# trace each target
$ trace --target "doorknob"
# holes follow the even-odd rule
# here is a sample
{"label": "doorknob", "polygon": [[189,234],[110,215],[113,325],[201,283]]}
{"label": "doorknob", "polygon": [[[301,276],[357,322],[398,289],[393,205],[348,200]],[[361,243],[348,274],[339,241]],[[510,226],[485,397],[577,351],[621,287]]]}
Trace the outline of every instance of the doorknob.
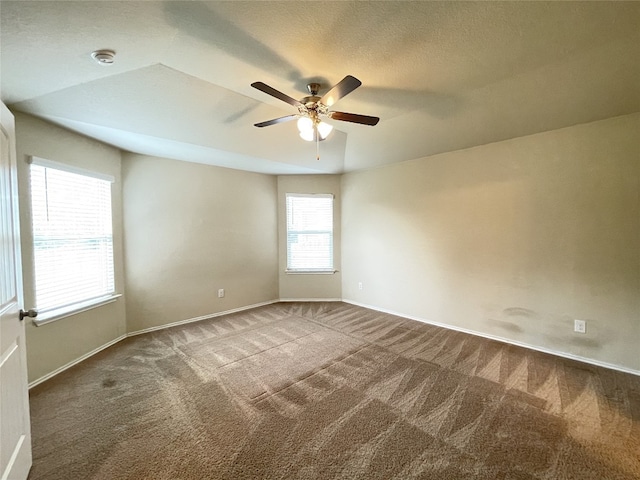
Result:
{"label": "doorknob", "polygon": [[19,313],[19,317],[21,321],[26,317],[34,318],[38,316],[38,311],[34,309],[31,309],[25,312],[25,311],[21,309]]}

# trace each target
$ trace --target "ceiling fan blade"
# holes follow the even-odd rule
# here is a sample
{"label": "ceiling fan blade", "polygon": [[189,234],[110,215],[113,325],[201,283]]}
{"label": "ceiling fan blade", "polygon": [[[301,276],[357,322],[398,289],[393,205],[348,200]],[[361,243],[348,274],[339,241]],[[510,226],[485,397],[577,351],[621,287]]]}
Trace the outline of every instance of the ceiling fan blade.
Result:
{"label": "ceiling fan blade", "polygon": [[337,84],[322,97],[319,102],[329,107],[330,107],[340,99],[350,93],[361,85],[361,81],[354,77],[349,75],[348,75]]}
{"label": "ceiling fan blade", "polygon": [[274,97],[290,104],[296,107],[301,106],[301,102],[269,86],[262,82],[253,82],[251,86],[265,93]]}
{"label": "ceiling fan blade", "polygon": [[333,119],[343,121],[373,126],[379,122],[379,118],[371,116],[341,112],[332,111],[334,112],[329,112],[328,116]]}
{"label": "ceiling fan blade", "polygon": [[254,124],[254,126],[259,127],[264,127],[272,125],[289,121],[293,120],[299,117],[298,116],[298,115],[293,114],[291,115],[286,116]]}

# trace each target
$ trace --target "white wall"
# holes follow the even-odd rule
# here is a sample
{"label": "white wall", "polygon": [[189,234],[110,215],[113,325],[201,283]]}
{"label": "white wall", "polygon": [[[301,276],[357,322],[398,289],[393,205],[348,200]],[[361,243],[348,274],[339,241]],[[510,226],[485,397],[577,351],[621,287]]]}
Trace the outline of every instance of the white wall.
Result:
{"label": "white wall", "polygon": [[[339,175],[294,175],[278,177],[278,220],[279,242],[279,263],[278,267],[279,281],[279,295],[281,299],[342,299],[341,250],[341,183]],[[338,271],[333,274],[289,274],[285,272],[287,264],[286,245],[286,206],[285,197],[287,193],[303,193],[310,194],[325,193],[334,195],[334,268]]]}
{"label": "white wall", "polygon": [[[640,201],[640,114],[634,114],[365,171],[342,176],[343,297],[351,301],[429,321],[437,322],[640,371]],[[587,320],[587,335],[572,333],[575,318]]]}
{"label": "white wall", "polygon": [[[28,157],[35,156],[111,175],[116,178],[112,188],[115,282],[116,293],[124,293],[124,281],[122,235],[122,204],[120,151],[111,147],[55,126],[31,116],[16,112],[16,125],[22,258],[25,307],[30,309],[35,303],[35,294],[32,229],[31,219]],[[29,321],[26,325],[28,377],[31,383],[124,335],[126,331],[125,306],[124,297],[112,303],[37,327]]]}
{"label": "white wall", "polygon": [[[166,324],[271,301],[278,299],[276,177],[192,163],[134,154],[123,154],[123,182],[126,281],[127,289],[127,325],[130,333]],[[217,290],[225,288],[225,298],[217,298]]]}

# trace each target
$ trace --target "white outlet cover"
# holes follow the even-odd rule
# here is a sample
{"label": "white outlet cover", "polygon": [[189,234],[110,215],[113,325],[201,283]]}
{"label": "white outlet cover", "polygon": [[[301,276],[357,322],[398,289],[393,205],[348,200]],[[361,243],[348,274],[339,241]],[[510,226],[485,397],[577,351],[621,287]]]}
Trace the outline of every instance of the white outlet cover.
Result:
{"label": "white outlet cover", "polygon": [[574,322],[574,332],[581,333],[586,333],[586,321],[584,320],[575,319]]}

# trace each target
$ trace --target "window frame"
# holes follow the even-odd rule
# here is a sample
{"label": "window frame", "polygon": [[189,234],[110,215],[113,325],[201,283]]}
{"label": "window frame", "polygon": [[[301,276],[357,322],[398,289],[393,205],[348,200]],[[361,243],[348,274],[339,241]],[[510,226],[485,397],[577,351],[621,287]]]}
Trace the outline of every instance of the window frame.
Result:
{"label": "window frame", "polygon": [[[285,273],[290,274],[307,274],[318,275],[335,274],[337,271],[335,267],[335,250],[334,246],[335,234],[335,195],[331,193],[297,193],[289,192],[285,194],[285,234],[286,264]],[[320,233],[325,232],[330,234],[330,266],[325,268],[301,267],[295,268],[291,266],[290,261],[291,257],[290,250],[290,232],[303,232],[306,230],[290,230],[289,197],[316,198],[331,199],[331,230],[307,230],[307,232]]]}
{"label": "window frame", "polygon": [[[116,287],[116,263],[114,254],[112,258],[113,286],[113,291],[106,294],[85,299],[69,304],[44,310],[33,320],[34,325],[39,326],[70,316],[90,310],[116,301],[122,294],[118,293]],[[31,210],[33,203],[31,188],[31,169],[33,165],[97,179],[110,183],[110,188],[109,192],[111,216],[111,249],[115,251],[115,241],[113,231],[113,185],[115,181],[115,177],[111,175],[35,156],[30,156],[27,160],[29,167],[29,205]],[[32,210],[31,215],[31,239],[33,278],[32,291],[35,299],[37,298],[36,283],[36,270],[35,235]]]}

